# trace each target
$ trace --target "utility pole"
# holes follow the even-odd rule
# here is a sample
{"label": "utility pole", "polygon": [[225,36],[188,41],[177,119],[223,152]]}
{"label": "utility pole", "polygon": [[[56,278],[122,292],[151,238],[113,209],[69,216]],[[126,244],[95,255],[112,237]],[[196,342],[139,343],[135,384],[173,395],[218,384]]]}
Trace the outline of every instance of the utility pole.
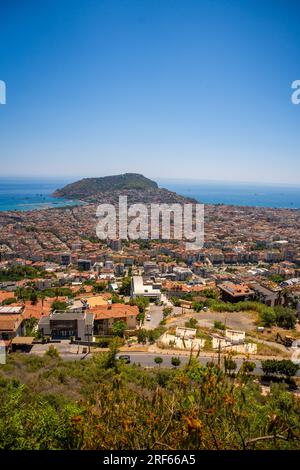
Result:
{"label": "utility pole", "polygon": [[218,350],[218,367],[220,370],[221,362],[221,339],[219,339]]}

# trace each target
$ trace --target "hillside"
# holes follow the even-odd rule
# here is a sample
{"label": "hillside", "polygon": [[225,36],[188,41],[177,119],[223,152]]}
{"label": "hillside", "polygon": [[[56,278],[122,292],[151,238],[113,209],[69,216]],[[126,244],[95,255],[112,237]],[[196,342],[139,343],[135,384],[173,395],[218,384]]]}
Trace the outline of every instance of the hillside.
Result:
{"label": "hillside", "polygon": [[123,195],[127,196],[129,204],[138,203],[150,204],[151,203],[176,203],[197,202],[193,199],[181,196],[176,193],[163,188],[159,188],[156,182],[147,178],[142,175],[133,173],[125,173],[127,174],[93,178],[85,178],[73,183],[69,184],[62,188],[57,190],[53,194],[54,197],[63,197],[69,199],[79,199],[91,203],[109,203],[116,204],[119,196]]}
{"label": "hillside", "polygon": [[94,450],[126,450],[147,449],[158,450],[165,449],[180,450],[299,449],[300,429],[300,400],[287,392],[283,384],[273,384],[269,394],[263,396],[259,386],[251,376],[239,373],[236,377],[230,376],[211,364],[205,368],[195,360],[185,367],[169,369],[153,364],[153,369],[144,369],[138,366],[123,364],[115,359],[115,350],[111,344],[109,352],[95,354],[87,361],[64,361],[52,353],[43,357],[16,353],[9,355],[7,364],[0,367],[0,449],[11,450],[71,449]]}
{"label": "hillside", "polygon": [[122,190],[129,190],[133,189],[138,190],[142,190],[152,188],[158,188],[157,183],[139,174],[131,173],[124,173],[126,174],[92,178],[85,178],[67,185],[64,187],[55,191],[54,196],[56,197],[79,198],[83,199],[90,196],[107,191]]}

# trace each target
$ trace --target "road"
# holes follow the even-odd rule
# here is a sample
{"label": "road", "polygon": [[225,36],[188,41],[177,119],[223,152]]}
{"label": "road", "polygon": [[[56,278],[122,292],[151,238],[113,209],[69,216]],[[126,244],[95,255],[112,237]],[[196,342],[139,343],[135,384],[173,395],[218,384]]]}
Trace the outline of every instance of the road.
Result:
{"label": "road", "polygon": [[[144,367],[159,367],[154,363],[154,358],[158,356],[163,359],[162,367],[172,367],[171,360],[172,357],[179,357],[182,365],[184,365],[188,362],[189,356],[181,354],[174,350],[174,352],[168,354],[164,353],[127,351],[120,351],[119,354],[125,354],[130,356],[131,362],[133,364],[139,364]],[[56,347],[62,359],[67,361],[78,360],[86,360],[91,358],[92,354],[83,353],[83,346],[70,345],[69,341],[62,341],[59,343],[52,343],[54,347]],[[42,357],[49,348],[49,344],[35,344],[29,354],[36,354]],[[200,354],[199,359],[200,363],[204,365],[208,362],[213,362],[217,363],[217,355],[210,355]],[[260,360],[250,359],[250,361],[255,363],[256,367],[254,371],[255,375],[262,375],[261,363]],[[238,371],[244,360],[238,357],[234,357],[233,359],[237,364],[237,369]],[[294,363],[299,363],[299,351],[298,348],[295,352]],[[296,375],[300,377],[300,371],[299,369]],[[221,357],[221,363],[223,363],[223,359]]]}
{"label": "road", "polygon": [[[189,359],[188,355],[178,355],[175,350],[173,354],[160,354],[150,353],[128,352],[123,354],[129,354],[132,364],[139,364],[144,367],[159,367],[154,363],[154,358],[158,356],[162,358],[163,360],[161,367],[172,367],[171,360],[172,357],[179,357],[182,365],[186,365]],[[213,362],[217,363],[217,357],[214,358],[210,356],[200,356],[199,359],[200,363],[204,365],[208,362]],[[260,361],[255,360],[256,368],[254,372],[258,375],[262,375],[262,370],[260,366]],[[237,368],[239,369],[243,363],[243,359],[239,358],[233,358],[237,364]],[[221,361],[222,364],[222,358]]]}
{"label": "road", "polygon": [[[163,312],[163,308],[162,306],[158,306],[154,304],[151,304],[145,315],[145,320],[143,326],[144,329],[149,330],[154,329],[159,326],[160,321],[163,319],[163,315],[162,310]],[[151,320],[147,322],[146,318],[149,313],[151,316]]]}
{"label": "road", "polygon": [[[186,355],[178,355],[175,350],[173,354],[161,354],[138,352],[125,352],[121,351],[118,355],[130,355],[131,364],[138,364],[144,367],[159,367],[154,361],[154,358],[158,356],[162,358],[163,361],[160,367],[172,367],[171,361],[172,357],[179,357],[181,362],[181,366],[187,364],[189,357]],[[74,360],[87,360],[91,358],[91,354],[84,354],[86,355],[79,354],[77,355],[68,353],[70,354],[62,354],[61,358],[67,361]],[[213,362],[217,364],[217,357],[205,356],[200,356],[198,359],[202,365],[206,365],[208,361],[209,362]],[[254,374],[259,376],[264,374],[263,373],[261,368],[261,364],[259,360],[250,360],[256,364],[256,368],[254,370]],[[242,358],[234,358],[234,360],[237,364],[237,368],[236,371],[238,371],[244,361]],[[300,369],[295,376],[300,376]],[[223,364],[223,360],[221,357],[221,365]]]}

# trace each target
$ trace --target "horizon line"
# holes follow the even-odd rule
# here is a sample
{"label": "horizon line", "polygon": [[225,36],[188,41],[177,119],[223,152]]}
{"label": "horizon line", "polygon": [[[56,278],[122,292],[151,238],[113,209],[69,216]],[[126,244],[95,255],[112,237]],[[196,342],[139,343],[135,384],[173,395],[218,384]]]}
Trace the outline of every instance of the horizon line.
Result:
{"label": "horizon line", "polygon": [[[257,181],[233,180],[225,180],[202,178],[204,179],[198,179],[191,177],[183,178],[185,177],[177,178],[178,177],[170,178],[171,177],[146,176],[142,173],[134,172],[126,172],[126,173],[139,174],[144,176],[149,179],[162,183],[166,182],[181,183],[188,183],[190,182],[195,184],[199,183],[210,184],[228,184],[251,185],[264,186],[264,185],[281,187],[295,187],[300,188],[300,184],[298,183],[277,182]],[[96,176],[85,176],[87,175],[80,176],[64,175],[66,176],[59,175],[55,176],[37,175],[30,176],[26,175],[14,175],[0,176],[0,181],[7,180],[42,180],[47,181],[72,180],[76,181],[87,178],[99,178],[107,176],[117,176],[125,173],[114,173],[116,174]]]}

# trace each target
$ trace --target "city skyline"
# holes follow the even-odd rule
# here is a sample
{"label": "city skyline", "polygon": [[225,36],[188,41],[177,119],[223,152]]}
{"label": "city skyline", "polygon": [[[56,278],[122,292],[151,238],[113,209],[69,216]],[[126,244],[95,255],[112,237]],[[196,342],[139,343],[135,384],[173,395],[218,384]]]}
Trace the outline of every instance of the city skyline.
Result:
{"label": "city skyline", "polygon": [[45,0],[42,7],[30,2],[16,10],[8,4],[2,7],[3,25],[0,34],[0,77],[7,85],[7,104],[0,107],[0,128],[2,177],[49,177],[76,178],[135,172],[154,178],[262,184],[298,184],[300,169],[297,146],[298,126],[300,122],[300,107],[291,103],[291,83],[298,78],[298,31],[296,2],[245,1],[242,8],[237,1],[179,1],[155,2],[143,1],[87,2],[73,1],[59,2]]}

